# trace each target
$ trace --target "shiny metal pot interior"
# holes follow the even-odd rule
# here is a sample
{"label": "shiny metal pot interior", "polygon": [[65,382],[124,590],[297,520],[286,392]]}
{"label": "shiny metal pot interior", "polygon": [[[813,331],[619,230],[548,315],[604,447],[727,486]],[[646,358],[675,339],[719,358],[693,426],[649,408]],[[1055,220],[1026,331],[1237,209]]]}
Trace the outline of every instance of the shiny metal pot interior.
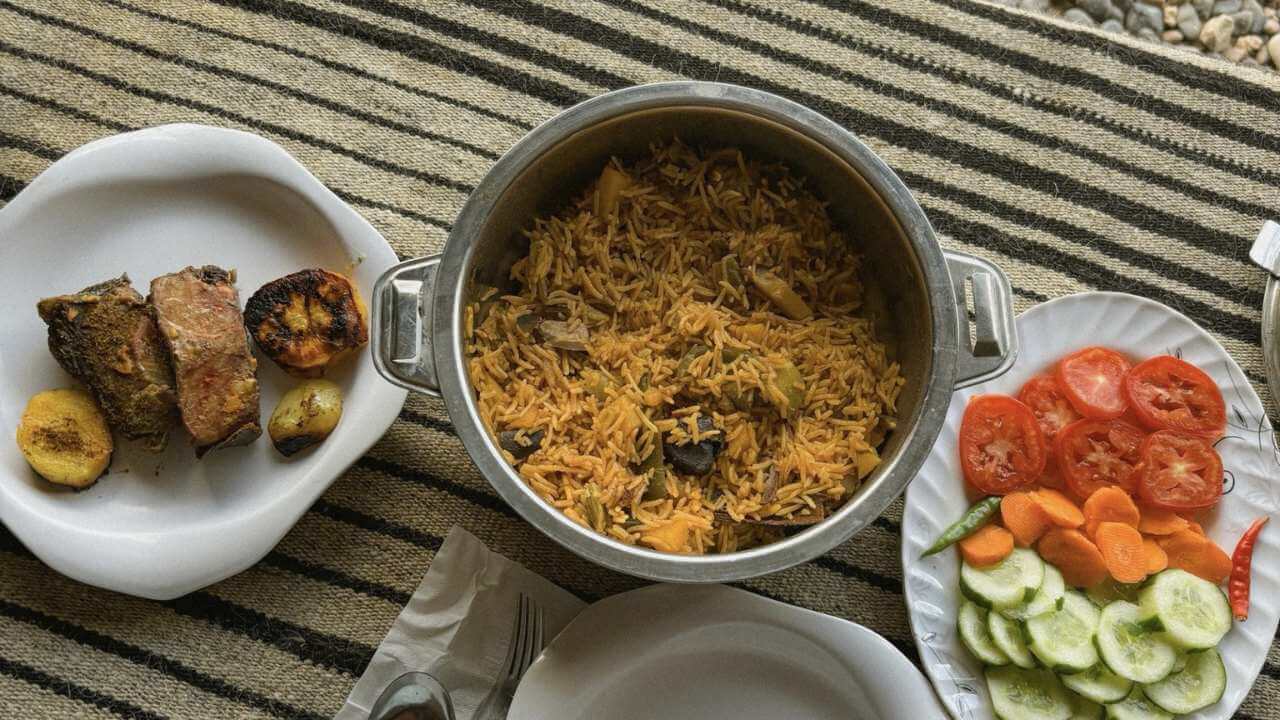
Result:
{"label": "shiny metal pot interior", "polygon": [[[633,87],[604,95],[569,109],[532,131],[496,163],[465,204],[441,255],[404,262],[385,273],[372,293],[373,352],[376,366],[389,381],[416,391],[443,396],[457,433],[476,465],[504,500],[526,520],[575,553],[613,569],[651,579],[681,582],[723,582],[759,576],[804,562],[844,542],[880,514],[916,474],[941,429],[953,389],[996,377],[1011,365],[1017,350],[1009,282],[997,267],[976,258],[942,251],[924,214],[904,184],[870,149],[829,119],[780,97],[737,86],[698,82],[673,82]],[[834,221],[861,245],[869,268],[889,298],[897,326],[898,355],[906,381],[898,402],[900,423],[881,449],[883,462],[850,500],[825,521],[773,544],[728,554],[697,556],[666,554],[617,542],[578,525],[539,499],[505,460],[482,425],[468,376],[462,333],[463,310],[479,284],[510,288],[509,269],[529,248],[521,233],[537,215],[555,213],[593,180],[612,155],[629,161],[643,154],[652,142],[677,138],[694,145],[738,147],[754,158],[783,161],[829,204]]]}

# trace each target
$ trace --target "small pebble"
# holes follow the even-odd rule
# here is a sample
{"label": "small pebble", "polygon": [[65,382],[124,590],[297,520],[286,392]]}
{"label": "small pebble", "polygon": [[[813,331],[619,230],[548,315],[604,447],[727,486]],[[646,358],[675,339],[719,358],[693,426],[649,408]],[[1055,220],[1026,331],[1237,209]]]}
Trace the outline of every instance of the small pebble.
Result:
{"label": "small pebble", "polygon": [[1195,9],[1202,21],[1208,19],[1212,12],[1214,4],[1214,0],[1191,0],[1191,4]]}
{"label": "small pebble", "polygon": [[1276,7],[1268,6],[1264,8],[1264,16],[1269,19],[1276,19],[1278,16]]}
{"label": "small pebble", "polygon": [[1238,63],[1246,57],[1247,53],[1242,48],[1236,47],[1231,47],[1223,53],[1223,58],[1233,63]]}
{"label": "small pebble", "polygon": [[1251,35],[1241,37],[1237,39],[1235,45],[1242,48],[1249,53],[1255,53],[1263,46],[1264,42],[1263,38],[1258,35]]}
{"label": "small pebble", "polygon": [[1233,19],[1228,15],[1218,15],[1204,23],[1199,38],[1201,42],[1208,51],[1220,53],[1231,47],[1234,28]]}
{"label": "small pebble", "polygon": [[1258,0],[1244,0],[1242,7],[1242,11],[1250,13],[1250,25],[1246,32],[1252,34],[1256,34],[1262,32],[1266,17],[1263,8]]}
{"label": "small pebble", "polygon": [[1272,18],[1265,21],[1263,32],[1268,35],[1274,35],[1280,32],[1280,20]]}
{"label": "small pebble", "polygon": [[1121,22],[1118,19],[1110,18],[1105,21],[1100,26],[1103,31],[1117,33],[1124,33],[1124,28]]}
{"label": "small pebble", "polygon": [[1218,0],[1213,3],[1211,14],[1215,16],[1234,13],[1240,11],[1244,0]]}
{"label": "small pebble", "polygon": [[1268,64],[1270,57],[1266,44],[1254,55],[1254,58],[1259,64],[1264,65]]}
{"label": "small pebble", "polygon": [[1161,34],[1160,39],[1168,44],[1179,44],[1183,42],[1185,36],[1178,30],[1174,29],[1172,30],[1168,30]]}
{"label": "small pebble", "polygon": [[1271,62],[1280,70],[1280,34],[1271,37],[1266,46]]}
{"label": "small pebble", "polygon": [[1193,5],[1189,4],[1185,4],[1178,7],[1177,22],[1177,26],[1186,38],[1198,38],[1202,26],[1202,22]]}
{"label": "small pebble", "polygon": [[1097,26],[1095,20],[1085,10],[1075,7],[1065,11],[1063,15],[1064,19],[1071,22],[1089,27]]}
{"label": "small pebble", "polygon": [[1171,28],[1176,27],[1179,8],[1178,6],[1170,4],[1163,7],[1163,14],[1164,24],[1166,28]]}
{"label": "small pebble", "polygon": [[1241,11],[1230,15],[1233,21],[1234,32],[1238,35],[1249,33],[1253,22],[1253,15],[1247,11]]}
{"label": "small pebble", "polygon": [[1125,26],[1130,32],[1138,34],[1141,29],[1149,29],[1154,33],[1162,31],[1164,27],[1162,11],[1154,6],[1143,3],[1137,3],[1130,8],[1125,19]]}

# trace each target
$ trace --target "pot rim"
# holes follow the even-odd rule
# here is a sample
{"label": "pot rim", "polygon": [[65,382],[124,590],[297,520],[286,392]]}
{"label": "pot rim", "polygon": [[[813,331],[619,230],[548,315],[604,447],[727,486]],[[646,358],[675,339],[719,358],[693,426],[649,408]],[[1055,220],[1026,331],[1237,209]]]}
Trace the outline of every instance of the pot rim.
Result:
{"label": "pot rim", "polygon": [[[734,85],[699,81],[676,81],[635,86],[607,93],[572,107],[535,128],[497,161],[465,203],[448,238],[432,290],[432,349],[441,393],[459,438],[483,476],[522,518],[577,555],[614,570],[653,580],[676,582],[727,582],[761,576],[806,562],[843,543],[879,516],[904,490],[923,463],[942,427],[957,375],[958,336],[957,304],[946,259],[929,221],[904,183],[874,152],[851,133],[819,113],[770,93]],[[704,107],[737,111],[777,123],[823,146],[862,175],[899,223],[921,266],[931,315],[932,343],[930,375],[913,422],[897,431],[907,433],[898,452],[878,468],[871,484],[822,522],[777,542],[727,554],[677,555],[625,544],[579,525],[541,499],[505,460],[482,424],[467,373],[462,330],[465,274],[484,223],[508,188],[539,157],[579,131],[626,114],[673,106]]]}

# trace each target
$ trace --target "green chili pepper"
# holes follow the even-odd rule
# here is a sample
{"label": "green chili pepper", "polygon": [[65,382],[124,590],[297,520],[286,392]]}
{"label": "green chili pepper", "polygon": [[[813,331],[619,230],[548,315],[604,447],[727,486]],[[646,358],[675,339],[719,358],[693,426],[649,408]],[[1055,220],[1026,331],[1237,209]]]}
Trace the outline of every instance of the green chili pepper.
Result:
{"label": "green chili pepper", "polygon": [[982,499],[971,507],[962,518],[946,529],[932,546],[920,556],[925,557],[939,552],[973,533],[989,522],[998,511],[1000,507],[1001,497],[993,496]]}

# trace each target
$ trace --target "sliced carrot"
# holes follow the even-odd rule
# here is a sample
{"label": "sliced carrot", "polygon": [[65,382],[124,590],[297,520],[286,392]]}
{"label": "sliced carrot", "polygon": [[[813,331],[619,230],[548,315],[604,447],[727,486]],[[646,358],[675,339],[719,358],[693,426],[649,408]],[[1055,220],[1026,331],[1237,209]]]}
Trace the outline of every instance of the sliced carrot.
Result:
{"label": "sliced carrot", "polygon": [[1050,488],[1040,488],[1032,493],[1032,497],[1052,523],[1060,527],[1077,528],[1084,524],[1085,518],[1079,507],[1069,498],[1061,492]]}
{"label": "sliced carrot", "polygon": [[1153,575],[1167,568],[1168,564],[1168,555],[1153,538],[1147,537],[1143,537],[1143,552],[1146,568],[1147,575]]}
{"label": "sliced carrot", "polygon": [[1168,536],[1159,538],[1157,542],[1167,555],[1169,567],[1181,569],[1219,585],[1230,575],[1231,563],[1229,556],[1212,541],[1190,529],[1185,529]]}
{"label": "sliced carrot", "polygon": [[1126,583],[1134,583],[1143,580],[1147,574],[1142,535],[1135,528],[1125,523],[1104,521],[1099,524],[1095,536],[1096,544],[1102,555],[1108,571],[1115,580]]}
{"label": "sliced carrot", "polygon": [[1003,496],[1001,503],[1001,518],[1005,528],[1009,530],[1019,547],[1031,547],[1052,525],[1046,514],[1032,498],[1030,492],[1018,491]]}
{"label": "sliced carrot", "polygon": [[996,564],[1012,553],[1014,545],[1013,534],[998,525],[988,524],[969,536],[959,541],[958,545],[965,561],[972,566],[981,567]]}
{"label": "sliced carrot", "polygon": [[1148,535],[1168,536],[1188,527],[1188,521],[1184,518],[1171,511],[1156,508],[1146,507],[1141,512],[1138,528],[1141,533]]}
{"label": "sliced carrot", "polygon": [[1090,587],[1106,579],[1109,575],[1105,561],[1097,546],[1078,530],[1062,528],[1052,528],[1040,539],[1037,548],[1043,559],[1058,568],[1069,585],[1075,587]]}
{"label": "sliced carrot", "polygon": [[1096,542],[1096,533],[1101,521],[1097,520],[1086,520],[1083,530],[1088,538]]}
{"label": "sliced carrot", "polygon": [[1140,514],[1138,508],[1128,493],[1115,486],[1104,486],[1095,491],[1084,503],[1083,512],[1087,524],[1106,522],[1117,522],[1137,528],[1140,521]]}

